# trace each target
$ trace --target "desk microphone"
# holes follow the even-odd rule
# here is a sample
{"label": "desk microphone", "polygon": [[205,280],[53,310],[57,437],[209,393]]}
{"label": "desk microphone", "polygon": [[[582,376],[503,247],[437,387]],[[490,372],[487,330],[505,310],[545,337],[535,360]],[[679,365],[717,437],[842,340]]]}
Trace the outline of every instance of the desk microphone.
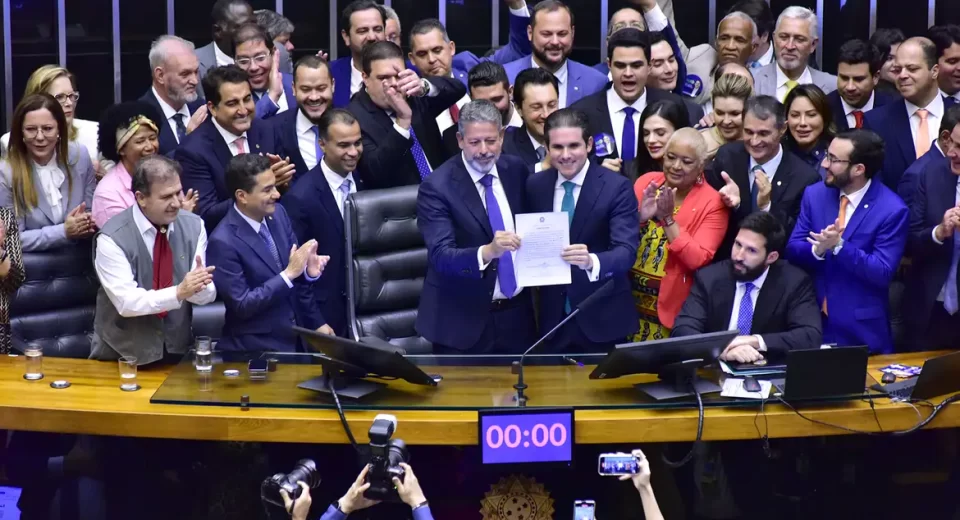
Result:
{"label": "desk microphone", "polygon": [[597,301],[609,297],[613,290],[615,284],[613,279],[611,278],[585,299],[566,317],[524,352],[518,362],[513,362],[512,367],[513,373],[517,374],[518,378],[517,382],[514,386],[517,393],[515,398],[519,407],[525,407],[527,399],[523,392],[529,387],[524,383],[523,370],[525,356],[535,349],[549,338],[559,329],[577,315],[581,311],[588,308]]}

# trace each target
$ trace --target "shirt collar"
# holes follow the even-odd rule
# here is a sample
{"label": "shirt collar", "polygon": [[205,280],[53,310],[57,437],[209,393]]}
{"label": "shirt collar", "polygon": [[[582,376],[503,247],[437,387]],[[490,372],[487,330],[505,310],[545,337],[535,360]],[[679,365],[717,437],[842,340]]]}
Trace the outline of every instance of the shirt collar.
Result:
{"label": "shirt collar", "polygon": [[[590,162],[591,161],[587,160],[582,168],[575,177],[569,180],[571,182],[577,186],[582,188],[583,183],[590,166]],[[558,172],[557,180],[555,185],[555,189],[563,189],[563,183],[569,181],[566,178]]]}
{"label": "shirt collar", "polygon": [[[780,145],[778,152],[775,156],[766,163],[762,165],[764,172],[768,179],[772,179],[778,170],[783,158],[784,150],[782,145]],[[749,171],[753,170],[755,166],[759,164],[753,157],[750,157],[749,166]]]}
{"label": "shirt collar", "polygon": [[758,293],[761,290],[769,272],[769,265],[758,278],[752,281],[737,281],[737,289],[743,288],[747,283],[752,283]]}
{"label": "shirt collar", "polygon": [[[790,78],[784,73],[778,63],[775,68],[776,70],[776,74],[777,88],[784,87]],[[809,84],[813,83],[812,76],[809,66],[804,69],[804,70],[800,77],[796,80],[798,84]]]}
{"label": "shirt collar", "polygon": [[233,208],[243,219],[245,221],[252,227],[255,233],[259,234],[260,228],[263,223],[262,221],[260,222],[255,221],[247,216],[242,212],[239,209],[235,203],[233,206]]}
{"label": "shirt collar", "polygon": [[[142,236],[146,234],[148,231],[152,230],[156,231],[156,226],[151,222],[148,219],[142,212],[138,204],[133,204],[133,218],[136,226]],[[168,235],[174,231],[174,224],[172,223],[167,226],[167,233]]]}
{"label": "shirt collar", "polygon": [[296,129],[297,135],[301,135],[308,132],[313,133],[313,129],[316,125],[307,118],[303,113],[301,109],[297,109],[296,124]]}
{"label": "shirt collar", "polygon": [[542,146],[546,149],[546,144],[544,143],[542,144],[538,142],[537,141],[527,129],[525,128],[524,130],[527,134],[532,144],[534,150],[535,150]]}
{"label": "shirt collar", "polygon": [[333,191],[337,191],[346,179],[347,180],[351,181],[351,186],[355,186],[356,184],[354,180],[352,172],[348,173],[345,177],[333,171],[322,159],[320,162],[322,172],[328,184]]}
{"label": "shirt collar", "polygon": [[[846,196],[849,202],[853,207],[855,209],[859,207],[860,203],[870,187],[873,179],[868,179],[866,184],[861,188],[855,192]],[[841,190],[840,195],[841,196],[845,195]]]}
{"label": "shirt collar", "polygon": [[935,146],[942,156],[946,157],[946,155],[943,150],[939,143],[939,139],[935,139],[933,142],[934,147]]}
{"label": "shirt collar", "polygon": [[155,87],[151,87],[152,93],[157,100],[160,106],[164,116],[164,118],[168,120],[172,118],[177,114],[184,114],[188,120],[190,117],[189,109],[185,103],[180,110],[175,110],[161,97]]}
{"label": "shirt collar", "polygon": [[642,112],[646,106],[647,102],[647,91],[645,87],[641,97],[629,105],[616,93],[615,89],[611,86],[607,91],[607,101],[609,109],[611,113],[617,113],[622,111],[629,106],[636,110],[638,114]]}
{"label": "shirt collar", "polygon": [[769,64],[773,61],[774,49],[774,45],[772,40],[769,45],[767,50],[764,55],[762,55],[758,61],[761,65],[765,66]]}
{"label": "shirt collar", "polygon": [[233,57],[228,55],[219,48],[215,41],[214,44],[213,42],[214,48],[216,61],[219,63],[223,63],[234,64],[235,62]]}
{"label": "shirt collar", "polygon": [[960,101],[960,91],[952,95],[948,94],[941,89],[940,93],[942,97],[951,98],[956,99],[954,100]]}
{"label": "shirt collar", "polygon": [[928,111],[929,115],[940,118],[944,113],[944,101],[942,96],[938,95],[925,107],[919,107],[908,100],[904,99],[907,109],[908,117],[913,117],[917,110],[921,108],[925,108]]}
{"label": "shirt collar", "polygon": [[[565,85],[567,81],[568,73],[568,62],[565,58],[564,61],[560,68],[555,72],[553,74],[561,85]],[[531,56],[532,68],[540,68],[540,67],[533,58],[532,54]]]}
{"label": "shirt collar", "polygon": [[238,136],[229,131],[225,129],[218,123],[216,119],[211,116],[210,118],[216,128],[224,140],[228,145],[233,144],[236,139],[242,137],[247,139],[247,134],[245,131],[242,135]]}
{"label": "shirt collar", "polygon": [[844,114],[848,116],[855,111],[868,112],[874,108],[876,91],[874,90],[868,100],[863,107],[858,108],[854,107],[845,101],[842,96],[840,96],[841,102],[844,109]]}
{"label": "shirt collar", "polygon": [[31,159],[32,167],[38,172],[42,171],[46,172],[47,171],[60,170],[59,166],[58,155],[55,149],[53,156],[52,156],[49,162],[44,165],[41,165]]}
{"label": "shirt collar", "polygon": [[[469,163],[465,158],[461,151],[461,160],[463,163],[474,184],[479,183],[481,179],[487,175],[483,173],[476,171]],[[496,163],[488,174],[496,178],[500,178],[497,170]]]}

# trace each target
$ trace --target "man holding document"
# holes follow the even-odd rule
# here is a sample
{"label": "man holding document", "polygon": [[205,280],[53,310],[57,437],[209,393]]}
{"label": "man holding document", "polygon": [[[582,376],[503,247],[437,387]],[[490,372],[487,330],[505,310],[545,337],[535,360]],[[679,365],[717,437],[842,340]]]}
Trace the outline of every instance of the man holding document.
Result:
{"label": "man holding document", "polygon": [[521,242],[515,228],[514,215],[524,211],[526,166],[519,158],[500,154],[503,141],[501,114],[494,103],[478,99],[461,107],[457,137],[462,153],[450,159],[424,180],[419,190],[417,205],[418,225],[428,248],[429,264],[421,295],[416,328],[422,336],[433,343],[435,354],[520,354],[534,342],[535,325],[531,295],[517,282],[516,257]]}

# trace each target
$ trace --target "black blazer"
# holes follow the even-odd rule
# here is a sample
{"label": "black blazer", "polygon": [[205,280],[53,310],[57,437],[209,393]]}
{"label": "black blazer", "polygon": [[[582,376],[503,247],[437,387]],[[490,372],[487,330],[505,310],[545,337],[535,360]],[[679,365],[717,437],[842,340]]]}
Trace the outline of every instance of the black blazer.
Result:
{"label": "black blazer", "polygon": [[291,107],[291,109],[279,114],[273,116],[265,121],[272,127],[276,142],[277,154],[281,157],[289,157],[295,168],[293,183],[297,181],[305,174],[309,171],[300,151],[296,127],[297,116],[299,112],[299,107]]}
{"label": "black blazer", "polygon": [[[179,145],[175,135],[164,115],[161,105],[151,89],[146,92],[139,100],[150,104],[155,107],[162,120],[160,126],[158,139],[159,143],[159,148],[158,153],[164,155],[170,155]],[[191,115],[200,107],[206,103],[204,99],[198,96],[198,99],[191,103],[186,104]],[[188,125],[190,121],[184,120],[184,126]]]}
{"label": "black blazer", "polygon": [[[834,121],[838,132],[843,132],[850,129],[846,119],[845,110],[842,103],[839,91],[833,91],[827,95],[832,112]],[[874,109],[879,108],[899,99],[900,96],[875,89]]]}
{"label": "black blazer", "polygon": [[442,133],[442,139],[445,151],[448,157],[453,157],[460,154],[461,150],[456,135],[458,131],[458,125],[454,124]]}
{"label": "black blazer", "polygon": [[[751,334],[761,334],[770,354],[784,354],[787,350],[820,348],[822,340],[822,324],[813,283],[804,271],[780,259],[771,266],[757,299]],[[728,330],[736,293],[736,282],[731,273],[731,260],[726,260],[700,269],[696,274],[694,284],[675,322],[670,337],[680,337]]]}
{"label": "black blazer", "polygon": [[[420,183],[420,175],[411,151],[413,139],[406,139],[393,128],[394,123],[385,110],[375,105],[365,89],[361,89],[353,98],[347,108],[360,122],[364,149],[357,172],[369,189],[379,189]],[[429,77],[429,81],[440,92],[433,97],[408,98],[413,114],[412,128],[432,168],[437,170],[448,157],[436,119],[442,113],[466,94],[466,88],[461,81],[453,78]]]}
{"label": "black blazer", "polygon": [[527,132],[525,127],[508,127],[505,132],[502,154],[511,155],[521,158],[526,165],[532,170],[539,161],[536,151]]}
{"label": "black blazer", "polygon": [[[719,190],[725,185],[721,173],[725,171],[736,183],[740,190],[742,203],[737,209],[730,212],[730,222],[726,236],[715,256],[715,261],[725,260],[730,257],[732,244],[739,230],[740,222],[753,211],[750,201],[751,187],[749,181],[749,171],[750,157],[742,141],[725,144],[718,151],[712,167],[707,173],[706,177],[710,185]],[[821,180],[820,174],[801,159],[784,148],[781,163],[774,176],[771,197],[771,212],[780,218],[789,238],[800,212],[802,199],[806,187]]]}

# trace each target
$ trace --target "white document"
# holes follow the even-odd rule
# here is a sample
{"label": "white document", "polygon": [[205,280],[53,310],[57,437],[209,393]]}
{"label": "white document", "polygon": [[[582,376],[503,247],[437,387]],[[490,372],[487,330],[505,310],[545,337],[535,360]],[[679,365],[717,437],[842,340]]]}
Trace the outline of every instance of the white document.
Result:
{"label": "white document", "polygon": [[757,380],[761,387],[760,392],[753,392],[747,391],[744,387],[744,378],[737,378],[727,377],[723,382],[721,395],[725,397],[731,397],[755,399],[768,399],[772,388],[772,382],[768,380]]}
{"label": "white document", "polygon": [[569,218],[567,212],[553,212],[549,213],[516,214],[515,224],[516,232],[521,239],[521,245],[516,255],[517,284],[522,287],[531,287],[568,284],[572,282],[570,265],[562,259],[562,251],[569,243]]}

